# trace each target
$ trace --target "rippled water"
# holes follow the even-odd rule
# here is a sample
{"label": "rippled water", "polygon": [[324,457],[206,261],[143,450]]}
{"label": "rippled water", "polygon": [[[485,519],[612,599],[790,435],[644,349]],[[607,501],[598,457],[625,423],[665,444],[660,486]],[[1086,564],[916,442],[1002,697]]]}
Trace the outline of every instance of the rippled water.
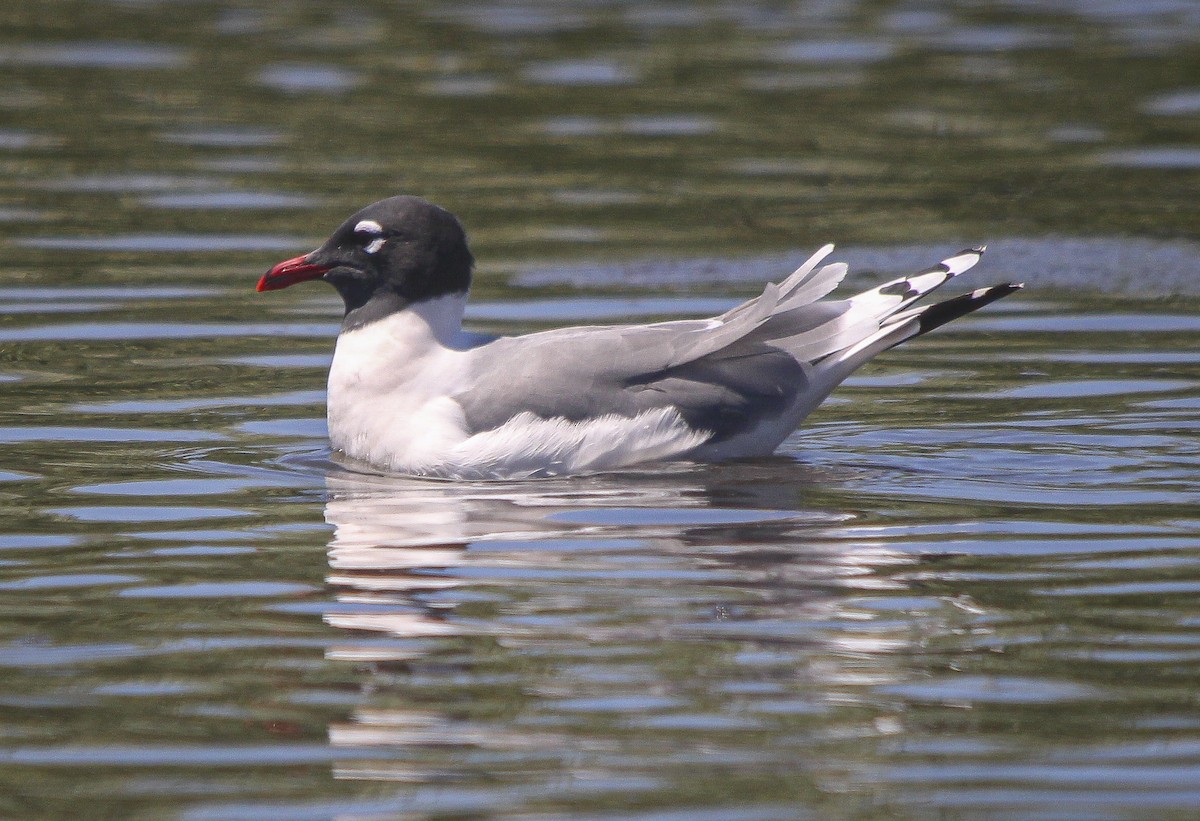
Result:
{"label": "rippled water", "polygon": [[[5,11],[0,44],[0,482],[0,815],[8,818],[361,819],[457,818],[748,821],[803,818],[1186,819],[1200,812],[1200,276],[1195,196],[1200,177],[1200,14],[1192,2],[833,3],[349,3],[274,7],[223,1],[196,4],[45,2]],[[400,191],[428,195],[464,216],[480,263],[470,327],[503,334],[574,322],[641,320],[721,311],[833,239],[863,285],[982,240],[990,249],[970,285],[1019,278],[1030,290],[885,356],[852,378],[772,459],[519,483],[444,483],[368,474],[331,456],[324,436],[324,374],[339,319],[335,295],[317,286],[258,296],[252,286],[268,264],[309,248],[358,205]]]}

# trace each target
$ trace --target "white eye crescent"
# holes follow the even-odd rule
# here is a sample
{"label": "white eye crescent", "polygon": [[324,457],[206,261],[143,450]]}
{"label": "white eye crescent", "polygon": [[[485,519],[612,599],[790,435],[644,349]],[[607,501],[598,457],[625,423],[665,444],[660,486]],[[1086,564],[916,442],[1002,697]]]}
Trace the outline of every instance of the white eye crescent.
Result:
{"label": "white eye crescent", "polygon": [[362,220],[355,225],[354,233],[359,233],[374,234],[378,235],[383,233],[382,226],[377,222],[373,220]]}
{"label": "white eye crescent", "polygon": [[380,237],[373,240],[364,247],[364,251],[369,254],[373,254],[379,251],[385,243],[385,238]]}

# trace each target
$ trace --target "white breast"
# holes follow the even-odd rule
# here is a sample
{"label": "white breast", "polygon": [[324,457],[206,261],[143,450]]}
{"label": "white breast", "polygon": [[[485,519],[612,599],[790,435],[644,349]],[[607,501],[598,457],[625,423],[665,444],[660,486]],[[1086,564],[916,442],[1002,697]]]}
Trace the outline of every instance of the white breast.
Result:
{"label": "white breast", "polygon": [[402,472],[419,472],[422,465],[437,463],[448,450],[467,438],[461,410],[448,396],[461,386],[465,353],[452,344],[465,297],[451,296],[419,304],[339,336],[329,374],[327,415],[331,445],[351,457]]}

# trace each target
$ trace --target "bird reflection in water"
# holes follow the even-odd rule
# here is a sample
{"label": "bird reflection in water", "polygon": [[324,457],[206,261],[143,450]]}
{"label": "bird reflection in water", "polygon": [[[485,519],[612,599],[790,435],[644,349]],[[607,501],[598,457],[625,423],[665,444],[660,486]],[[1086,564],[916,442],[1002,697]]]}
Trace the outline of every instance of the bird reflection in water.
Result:
{"label": "bird reflection in water", "polygon": [[921,562],[915,553],[895,550],[845,514],[803,504],[824,482],[844,480],[779,458],[720,466],[662,466],[642,474],[517,482],[454,483],[339,472],[327,476],[326,520],[336,528],[329,546],[329,583],[337,595],[324,620],[348,634],[327,650],[330,658],[362,665],[361,702],[348,720],[329,728],[333,746],[370,751],[338,761],[338,778],[422,782],[495,778],[495,761],[521,762],[519,781],[549,777],[582,790],[626,769],[645,771],[644,744],[668,730],[680,736],[670,758],[695,756],[772,758],[752,738],[779,723],[844,723],[845,738],[900,732],[903,717],[878,708],[872,690],[908,675],[897,654],[932,633],[944,633],[960,611],[931,597],[912,618],[897,618],[895,608],[870,604],[911,596],[908,580]]}

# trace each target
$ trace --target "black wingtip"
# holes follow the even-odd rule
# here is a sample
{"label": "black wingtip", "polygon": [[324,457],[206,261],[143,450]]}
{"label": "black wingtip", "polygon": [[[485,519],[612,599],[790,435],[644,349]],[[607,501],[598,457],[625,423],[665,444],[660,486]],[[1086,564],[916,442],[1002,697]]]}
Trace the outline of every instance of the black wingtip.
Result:
{"label": "black wingtip", "polygon": [[999,299],[1023,289],[1024,283],[1005,283],[977,290],[930,306],[921,311],[916,318],[919,325],[917,336],[924,334],[951,321],[981,308]]}

